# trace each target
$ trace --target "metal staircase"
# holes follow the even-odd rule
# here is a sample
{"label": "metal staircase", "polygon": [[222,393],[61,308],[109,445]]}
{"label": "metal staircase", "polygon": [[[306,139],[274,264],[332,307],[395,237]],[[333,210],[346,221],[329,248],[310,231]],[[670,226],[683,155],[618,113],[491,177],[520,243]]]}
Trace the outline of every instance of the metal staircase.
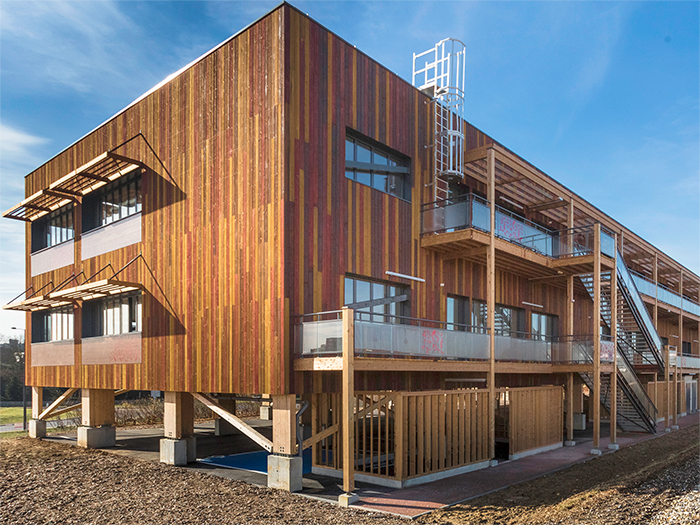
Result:
{"label": "metal staircase", "polygon": [[[620,253],[617,252],[617,317],[616,321],[617,335],[617,381],[618,387],[617,398],[618,424],[624,431],[637,431],[641,430],[656,433],[657,410],[638,378],[634,368],[644,365],[656,366],[663,374],[664,364],[661,352],[661,341],[650,317]],[[601,273],[601,317],[606,326],[611,327],[611,284],[612,272]],[[610,407],[610,377],[606,375],[601,377],[601,402],[609,411]],[[593,274],[580,276],[581,282],[593,299]],[[581,373],[582,380],[592,389],[593,381],[588,373]]]}

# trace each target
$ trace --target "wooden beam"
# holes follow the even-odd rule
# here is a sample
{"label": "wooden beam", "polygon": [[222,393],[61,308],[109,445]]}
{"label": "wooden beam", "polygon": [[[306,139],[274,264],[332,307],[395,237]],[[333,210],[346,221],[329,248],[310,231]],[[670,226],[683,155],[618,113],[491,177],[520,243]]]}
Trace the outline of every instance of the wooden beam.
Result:
{"label": "wooden beam", "polygon": [[194,434],[194,417],[193,400],[192,395],[187,392],[182,392],[166,391],[164,398],[164,438],[181,439],[186,438]]}
{"label": "wooden beam", "polygon": [[70,388],[65,391],[50,405],[40,414],[37,419],[42,420],[47,418],[62,404],[78,390],[77,388]]}
{"label": "wooden beam", "polygon": [[463,162],[465,165],[474,162],[478,160],[483,160],[487,158],[487,153],[491,146],[483,146],[466,151],[464,155],[464,160]]}
{"label": "wooden beam", "polygon": [[114,390],[108,389],[87,389],[83,388],[81,392],[82,403],[81,418],[81,424],[86,427],[96,427],[108,425],[114,425],[115,419],[115,414],[114,399],[115,395]]}
{"label": "wooden beam", "polygon": [[665,359],[664,376],[666,391],[666,401],[664,409],[665,428],[670,430],[671,425],[670,416],[671,411],[670,382],[670,345],[665,345]]}
{"label": "wooden beam", "polygon": [[302,447],[304,450],[314,445],[320,441],[324,439],[337,432],[339,428],[339,424],[337,423],[333,425],[318,433],[303,441]]}
{"label": "wooden beam", "polygon": [[441,257],[442,260],[447,260],[480,256],[487,256],[488,252],[488,246],[482,246],[471,249],[444,254]]}
{"label": "wooden beam", "polygon": [[566,206],[569,204],[566,200],[560,198],[555,200],[544,202],[533,205],[528,206],[528,211],[533,212],[539,212]]}
{"label": "wooden beam", "polygon": [[192,393],[193,397],[201,402],[216,414],[236,428],[263,448],[269,452],[272,452],[273,444],[269,439],[254,429],[242,420],[222,408],[214,399],[203,393]]}
{"label": "wooden beam", "polygon": [[355,437],[354,432],[355,428],[353,415],[355,402],[354,387],[354,311],[344,306],[342,310],[343,330],[343,356],[341,409],[342,419],[342,445],[343,491],[347,494],[354,492],[354,471]]}
{"label": "wooden beam", "polygon": [[571,442],[574,440],[573,425],[574,396],[574,373],[567,373],[567,388],[566,392],[567,410],[567,421],[566,425],[567,429],[567,441]]}

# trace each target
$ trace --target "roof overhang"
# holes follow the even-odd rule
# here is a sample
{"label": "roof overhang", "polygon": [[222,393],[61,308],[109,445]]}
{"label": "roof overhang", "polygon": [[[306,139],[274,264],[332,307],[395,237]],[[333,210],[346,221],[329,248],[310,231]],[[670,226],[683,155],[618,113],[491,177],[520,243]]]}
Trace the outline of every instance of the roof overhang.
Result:
{"label": "roof overhang", "polygon": [[89,162],[55,181],[46,188],[40,190],[2,214],[5,217],[31,222],[71,202],[78,201],[87,194],[141,167],[142,162],[108,151],[96,157]]}

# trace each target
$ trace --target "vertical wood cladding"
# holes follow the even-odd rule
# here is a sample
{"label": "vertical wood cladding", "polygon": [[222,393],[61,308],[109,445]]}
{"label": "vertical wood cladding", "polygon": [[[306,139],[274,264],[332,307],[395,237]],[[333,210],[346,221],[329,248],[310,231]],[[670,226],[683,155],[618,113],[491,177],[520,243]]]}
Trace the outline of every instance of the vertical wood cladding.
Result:
{"label": "vertical wood cladding", "polygon": [[[138,280],[145,284],[142,364],[30,368],[27,379],[30,384],[104,388],[156,389],[180,391],[247,392],[283,393],[289,390],[289,365],[283,273],[284,182],[283,23],[285,8],[276,10],[159,88],[29,175],[25,182],[28,195],[141,132],[149,144],[139,137],[116,152],[143,161],[149,169],[143,180],[142,242],[77,264],[74,272],[84,271],[89,275],[108,262],[118,269],[141,251],[145,262],[139,261],[119,277]],[[37,285],[54,276],[54,282],[74,270],[70,267],[31,280]]]}

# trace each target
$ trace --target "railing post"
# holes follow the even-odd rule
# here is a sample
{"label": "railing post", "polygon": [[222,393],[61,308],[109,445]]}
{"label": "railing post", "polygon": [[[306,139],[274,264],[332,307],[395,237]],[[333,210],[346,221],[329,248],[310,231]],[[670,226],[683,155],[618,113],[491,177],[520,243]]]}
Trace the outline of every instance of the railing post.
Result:
{"label": "railing post", "polygon": [[405,455],[404,444],[404,411],[403,394],[397,391],[394,395],[394,437],[395,441],[394,452],[394,459],[395,479],[400,482],[403,481],[404,475],[404,459]]}
{"label": "railing post", "polygon": [[487,322],[490,342],[489,346],[490,352],[488,381],[489,401],[488,408],[489,430],[488,437],[489,441],[488,450],[490,460],[494,460],[495,456],[495,339],[495,229],[496,225],[495,218],[495,152],[492,147],[487,153],[488,191],[490,210],[490,239],[487,256]]}
{"label": "railing post", "polygon": [[354,422],[354,346],[354,310],[347,307],[342,307],[343,335],[342,347],[343,351],[341,410],[342,418],[343,488],[344,494],[339,495],[339,503],[343,506],[347,506],[355,502],[360,498],[354,493],[354,453],[355,449]]}
{"label": "railing post", "polygon": [[[610,292],[611,310],[610,326],[613,349],[613,364],[610,382],[611,393],[610,410],[610,441],[609,448],[614,449],[620,448],[617,444],[617,325],[616,321],[617,317],[617,258],[615,254],[613,257],[613,268],[611,271]],[[617,246],[617,240],[615,234],[615,243]]]}

